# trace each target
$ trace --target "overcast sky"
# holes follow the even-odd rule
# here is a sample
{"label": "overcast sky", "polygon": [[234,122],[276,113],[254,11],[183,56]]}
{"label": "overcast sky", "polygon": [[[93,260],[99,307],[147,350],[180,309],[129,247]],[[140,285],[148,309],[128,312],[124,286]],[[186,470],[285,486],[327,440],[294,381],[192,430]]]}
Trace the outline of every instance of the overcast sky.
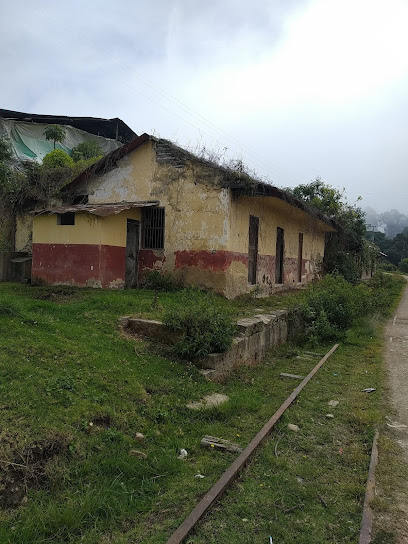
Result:
{"label": "overcast sky", "polygon": [[175,140],[181,145],[202,146],[237,157],[278,186],[293,186],[319,177],[333,186],[345,189],[351,203],[361,194],[363,207],[370,206],[381,212],[395,207],[408,215],[408,0],[188,0],[98,0],[59,2],[48,0],[0,0],[1,82],[1,108],[33,113],[121,118],[138,134],[146,132]]}

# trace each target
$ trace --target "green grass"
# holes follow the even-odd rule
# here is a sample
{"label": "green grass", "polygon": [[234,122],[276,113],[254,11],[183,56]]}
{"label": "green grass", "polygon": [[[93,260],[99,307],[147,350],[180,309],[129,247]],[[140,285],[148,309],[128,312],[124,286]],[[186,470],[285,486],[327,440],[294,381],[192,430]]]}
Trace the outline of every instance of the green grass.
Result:
{"label": "green grass", "polygon": [[[193,366],[160,356],[146,343],[131,340],[120,333],[116,322],[121,315],[160,317],[162,311],[177,305],[177,293],[159,293],[160,310],[152,310],[153,292],[145,290],[116,292],[35,287],[0,283],[0,468],[10,476],[11,466],[21,471],[19,484],[27,488],[27,497],[17,508],[4,508],[0,514],[0,542],[13,544],[72,543],[163,543],[196,503],[234,459],[234,455],[200,448],[200,440],[206,433],[246,445],[296,386],[295,381],[279,379],[279,372],[307,373],[319,359],[310,355],[298,358],[299,349],[286,347],[272,353],[263,364],[255,368],[240,368],[223,384],[208,383]],[[380,325],[362,321],[348,334],[347,339],[301,394],[298,402],[288,410],[267,443],[222,501],[191,537],[190,543],[219,542],[228,543],[267,542],[270,533],[278,543],[356,542],[372,438],[372,425],[383,417],[379,400],[383,381],[381,357]],[[229,395],[229,403],[203,412],[191,412],[184,405],[214,391]],[[237,316],[282,303],[279,299],[272,303],[264,300],[230,302],[215,298]],[[286,430],[288,421],[298,424],[301,432],[294,434]],[[190,453],[185,461],[177,459],[178,450],[183,447]],[[377,387],[377,392],[369,395],[360,392],[362,388]],[[326,406],[329,399],[341,401],[336,409]],[[134,439],[137,431],[146,436],[142,443]],[[147,457],[130,454],[131,450],[141,450]],[[314,350],[324,352],[330,346],[320,346]],[[324,417],[330,411],[335,414],[334,420]]]}

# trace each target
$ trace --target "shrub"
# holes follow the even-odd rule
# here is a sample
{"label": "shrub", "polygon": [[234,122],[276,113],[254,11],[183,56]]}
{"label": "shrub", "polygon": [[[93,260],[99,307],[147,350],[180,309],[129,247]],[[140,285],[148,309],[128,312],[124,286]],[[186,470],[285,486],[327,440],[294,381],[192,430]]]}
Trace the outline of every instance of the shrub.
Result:
{"label": "shrub", "polygon": [[0,137],[0,161],[3,161],[10,160],[12,156],[11,149],[9,141],[2,137]]}
{"label": "shrub", "polygon": [[181,296],[181,306],[177,309],[166,312],[164,316],[164,322],[175,331],[180,331],[182,335],[181,339],[174,347],[175,353],[187,358],[203,357],[211,353],[224,352],[231,346],[236,327],[229,314],[217,305],[214,295],[203,293],[198,293],[193,289],[185,289]]}
{"label": "shrub", "polygon": [[348,282],[341,275],[327,275],[322,281],[317,284],[309,286],[302,301],[293,308],[295,322],[304,327],[306,337],[312,344],[341,338],[347,329],[351,327],[356,318],[376,312],[384,315],[388,314],[391,305],[399,291],[402,280],[389,275],[378,273],[368,281],[354,285]]}
{"label": "shrub", "polygon": [[93,158],[102,157],[103,153],[101,148],[97,142],[89,140],[79,144],[72,149],[72,157],[75,162],[82,160],[87,160]]}
{"label": "shrub", "polygon": [[370,297],[370,288],[362,284],[355,286],[345,280],[343,276],[335,274],[330,274],[317,284],[309,286],[304,298],[297,307],[301,320],[305,323],[306,337],[314,343],[339,338],[352,324],[356,317],[366,312]]}
{"label": "shrub", "polygon": [[404,273],[408,273],[408,258],[405,258],[400,261],[398,265],[399,270]]}
{"label": "shrub", "polygon": [[360,279],[361,273],[354,257],[350,254],[343,251],[339,251],[332,257],[331,269],[344,277],[348,282],[355,283]]}
{"label": "shrub", "polygon": [[73,160],[67,153],[60,149],[56,149],[45,155],[42,164],[45,168],[71,167],[75,164]]}
{"label": "shrub", "polygon": [[388,315],[390,311],[390,308],[396,296],[399,292],[401,283],[405,285],[405,280],[402,278],[384,274],[380,272],[375,275],[367,282],[367,286],[370,287],[371,297],[371,302],[369,310],[378,312],[384,315]]}
{"label": "shrub", "polygon": [[156,270],[154,270],[147,273],[145,280],[144,286],[149,289],[157,291],[175,291],[178,287],[172,274],[168,273],[161,273]]}
{"label": "shrub", "polygon": [[382,263],[379,265],[379,269],[390,272],[396,271],[397,269],[397,268],[394,264],[390,263],[386,262],[388,263]]}

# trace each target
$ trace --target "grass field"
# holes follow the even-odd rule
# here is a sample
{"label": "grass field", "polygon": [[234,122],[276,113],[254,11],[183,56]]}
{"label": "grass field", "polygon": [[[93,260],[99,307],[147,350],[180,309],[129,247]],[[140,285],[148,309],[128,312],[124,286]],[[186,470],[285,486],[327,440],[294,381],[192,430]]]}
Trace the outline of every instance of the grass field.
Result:
{"label": "grass field", "polygon": [[[246,445],[297,384],[279,377],[280,372],[306,374],[319,359],[290,346],[275,351],[257,368],[240,368],[223,384],[208,383],[193,365],[166,358],[147,343],[129,339],[117,328],[118,318],[124,315],[161,316],[161,309],[177,305],[177,293],[159,294],[159,309],[152,310],[153,293],[147,290],[113,292],[0,284],[0,456],[1,484],[0,543],[163,543],[201,497],[234,459],[234,455],[200,448],[200,440],[206,433]],[[384,415],[379,401],[383,384],[381,318],[360,321],[283,418],[269,440],[217,508],[198,528],[189,543],[232,543],[267,542],[270,533],[277,543],[356,543],[374,425]],[[280,307],[287,299],[279,296],[273,300],[247,300],[231,303],[217,298],[217,304],[227,305],[232,315],[244,315],[258,308]],[[214,391],[226,394],[231,399],[222,406],[195,413],[186,408],[186,404]],[[289,421],[301,427],[297,434],[286,430]],[[181,447],[189,451],[186,460],[177,459]],[[361,392],[364,387],[376,387],[377,391],[369,395]],[[340,401],[334,409],[326,404],[332,399]],[[331,346],[319,346],[313,350],[323,353]],[[145,439],[139,442],[135,433],[144,433]],[[395,299],[401,289],[401,283],[395,287]]]}

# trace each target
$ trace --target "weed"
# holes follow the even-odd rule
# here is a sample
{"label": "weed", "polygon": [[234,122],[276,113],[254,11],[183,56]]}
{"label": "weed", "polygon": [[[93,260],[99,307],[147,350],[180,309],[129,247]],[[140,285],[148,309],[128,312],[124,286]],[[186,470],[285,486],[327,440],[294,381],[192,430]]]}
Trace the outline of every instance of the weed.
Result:
{"label": "weed", "polygon": [[144,284],[144,287],[156,291],[174,291],[179,289],[174,277],[171,273],[161,273],[156,270],[147,273]]}
{"label": "weed", "polygon": [[306,337],[312,344],[344,338],[345,331],[350,328],[357,318],[371,312],[387,313],[388,308],[401,287],[401,283],[390,276],[378,274],[365,284],[354,285],[345,280],[343,276],[335,274],[330,274],[317,284],[308,287],[303,300],[294,303],[294,313],[300,323],[304,323]]}
{"label": "weed", "polygon": [[235,331],[235,326],[229,314],[220,307],[214,304],[215,297],[209,294],[198,298],[194,290],[190,289],[183,292],[182,297],[184,303],[182,307],[165,313],[164,318],[164,322],[174,330],[182,332],[182,337],[180,341],[175,344],[174,349],[177,354],[187,358],[191,358],[202,357],[214,352],[224,352],[230,347]]}

